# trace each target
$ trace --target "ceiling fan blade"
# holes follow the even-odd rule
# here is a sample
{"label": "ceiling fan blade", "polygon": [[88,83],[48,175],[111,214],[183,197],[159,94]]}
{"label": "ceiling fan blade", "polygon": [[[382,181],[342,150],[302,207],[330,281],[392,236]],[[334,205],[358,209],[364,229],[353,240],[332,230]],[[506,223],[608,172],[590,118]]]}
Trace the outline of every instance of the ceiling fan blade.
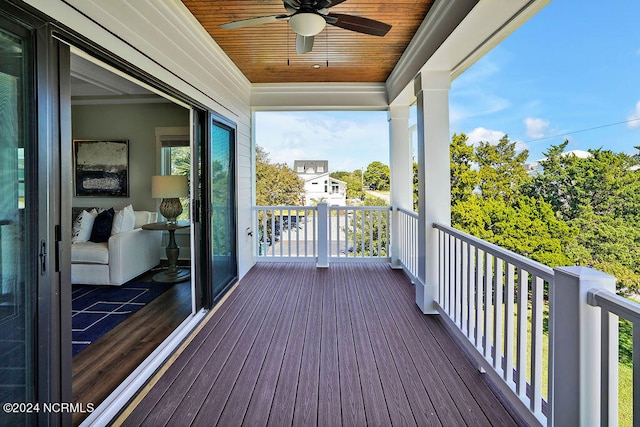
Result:
{"label": "ceiling fan blade", "polygon": [[332,3],[328,6],[325,7],[332,7],[342,3],[347,0],[330,0],[330,3]]}
{"label": "ceiling fan blade", "polygon": [[[318,10],[328,8],[334,5],[334,1],[328,0],[318,0],[317,4],[315,5],[315,9]],[[345,0],[341,0],[343,1]]]}
{"label": "ceiling fan blade", "polygon": [[293,14],[297,12],[301,5],[300,1],[298,0],[284,0],[283,2],[285,8],[289,14]]}
{"label": "ceiling fan blade", "polygon": [[301,4],[300,0],[283,0],[283,2],[285,6],[289,6],[295,9],[296,9],[300,8]]}
{"label": "ceiling fan blade", "polygon": [[288,19],[289,15],[282,14],[282,15],[265,16],[261,17],[252,18],[231,22],[220,25],[221,28],[226,29],[234,29],[255,26],[275,22]]}
{"label": "ceiling fan blade", "polygon": [[334,23],[327,19],[327,22],[335,26],[349,30],[366,34],[378,36],[384,36],[391,29],[391,25],[378,21],[367,18],[360,17],[352,15],[333,13],[329,13],[326,17],[333,18],[338,18]]}
{"label": "ceiling fan blade", "polygon": [[299,34],[296,34],[296,54],[302,54],[306,53],[311,52],[314,42],[314,36],[303,36]]}

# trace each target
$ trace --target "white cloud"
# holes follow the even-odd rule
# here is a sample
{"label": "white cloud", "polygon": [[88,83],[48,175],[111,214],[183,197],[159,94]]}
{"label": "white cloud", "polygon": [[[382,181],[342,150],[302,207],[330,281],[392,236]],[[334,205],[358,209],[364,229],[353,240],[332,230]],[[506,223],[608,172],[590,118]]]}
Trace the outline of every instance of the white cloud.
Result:
{"label": "white cloud", "polygon": [[481,142],[487,142],[494,145],[498,143],[501,138],[505,135],[505,132],[497,130],[492,130],[481,127],[477,127],[467,134],[468,138],[468,144],[476,146]]}
{"label": "white cloud", "polygon": [[628,115],[627,119],[630,120],[627,124],[627,128],[633,129],[640,128],[640,102],[639,100],[636,104],[635,109]]}
{"label": "white cloud", "polygon": [[526,135],[531,138],[541,138],[547,135],[547,133],[550,129],[550,125],[549,121],[544,120],[540,118],[536,118],[528,117],[524,121],[526,128]]}

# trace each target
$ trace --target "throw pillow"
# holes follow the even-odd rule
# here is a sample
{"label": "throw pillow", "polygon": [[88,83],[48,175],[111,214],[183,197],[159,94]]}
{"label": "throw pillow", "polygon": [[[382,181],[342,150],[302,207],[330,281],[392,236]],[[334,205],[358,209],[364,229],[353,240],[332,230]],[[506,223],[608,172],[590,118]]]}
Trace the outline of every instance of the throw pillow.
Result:
{"label": "throw pillow", "polygon": [[113,207],[98,214],[95,219],[91,233],[90,241],[98,243],[103,242],[107,242],[111,234],[113,219],[115,213]]}
{"label": "throw pillow", "polygon": [[94,209],[89,212],[84,209],[79,216],[74,224],[74,228],[72,240],[72,243],[77,243],[86,242],[90,239],[95,219],[98,214],[96,210]]}
{"label": "throw pillow", "polygon": [[115,213],[112,226],[111,235],[117,234],[130,231],[134,229],[135,215],[132,207],[133,206],[129,205]]}
{"label": "throw pillow", "polygon": [[135,223],[135,219],[136,219],[134,211],[132,205],[129,205],[124,208],[124,218],[122,232],[130,231],[134,229]]}

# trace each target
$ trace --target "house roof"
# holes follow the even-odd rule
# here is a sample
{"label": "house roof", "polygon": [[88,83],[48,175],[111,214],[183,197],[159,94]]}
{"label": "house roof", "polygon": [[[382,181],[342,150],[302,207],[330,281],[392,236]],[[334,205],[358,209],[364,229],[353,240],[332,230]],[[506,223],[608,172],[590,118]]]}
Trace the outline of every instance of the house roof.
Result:
{"label": "house roof", "polygon": [[328,171],[328,160],[294,160],[294,171],[299,174],[314,174],[312,175],[322,174]]}

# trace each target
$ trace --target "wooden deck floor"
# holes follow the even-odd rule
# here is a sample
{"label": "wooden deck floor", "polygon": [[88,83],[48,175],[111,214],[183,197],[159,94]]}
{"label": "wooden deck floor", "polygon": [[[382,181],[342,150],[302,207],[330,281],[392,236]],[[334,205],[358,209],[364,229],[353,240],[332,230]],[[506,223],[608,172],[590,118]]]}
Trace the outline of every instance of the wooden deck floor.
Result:
{"label": "wooden deck floor", "polygon": [[437,316],[423,316],[415,306],[412,286],[402,272],[393,270],[386,264],[333,264],[327,269],[317,269],[311,263],[258,264],[243,279],[237,288],[124,421],[127,426],[193,425],[356,426],[419,425],[471,426],[494,425],[505,426],[518,424],[488,385],[484,376],[474,368],[445,330]]}

